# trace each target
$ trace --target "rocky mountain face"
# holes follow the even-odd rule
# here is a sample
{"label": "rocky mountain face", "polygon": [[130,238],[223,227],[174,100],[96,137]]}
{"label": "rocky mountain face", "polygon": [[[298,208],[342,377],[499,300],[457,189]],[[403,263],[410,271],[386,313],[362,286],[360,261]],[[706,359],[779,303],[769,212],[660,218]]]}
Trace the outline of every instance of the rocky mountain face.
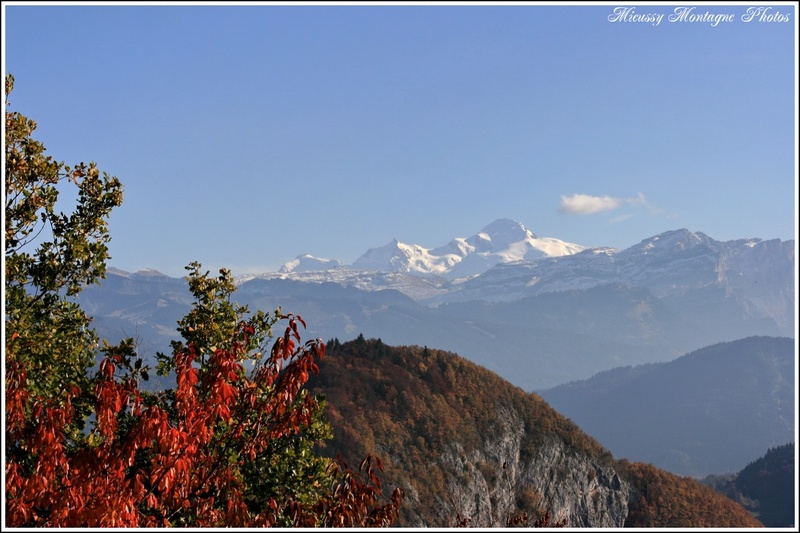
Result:
{"label": "rocky mountain face", "polygon": [[[547,502],[555,521],[564,520],[568,527],[595,528],[619,528],[624,526],[628,511],[629,485],[621,480],[612,467],[599,464],[590,456],[575,453],[563,441],[556,438],[548,439],[539,446],[534,456],[524,461],[520,459],[524,424],[517,413],[498,413],[506,431],[496,436],[496,440],[487,440],[482,448],[468,453],[455,441],[451,450],[441,453],[437,465],[446,477],[445,492],[449,497],[449,502],[441,499],[443,520],[452,515],[468,518],[471,527],[505,527],[508,519],[518,512],[517,500],[527,497],[538,503]],[[408,527],[427,527],[426,521],[420,515],[415,522],[409,522]],[[420,504],[418,496],[410,498],[408,503],[412,510]],[[489,471],[489,468],[500,468],[500,474]]]}
{"label": "rocky mountain face", "polygon": [[532,520],[548,511],[555,522],[562,521],[569,527],[619,528],[624,527],[704,527],[750,527],[759,525],[739,505],[692,480],[683,479],[654,468],[616,461],[607,450],[535,395],[524,392],[490,372],[451,353],[419,347],[391,347],[378,340],[357,339],[346,343],[331,342],[318,374],[308,383],[312,393],[326,395],[328,406],[326,411],[334,431],[334,440],[323,450],[331,456],[340,455],[353,465],[367,454],[378,455],[384,462],[383,486],[389,491],[399,485],[406,494],[398,527],[450,527],[461,524],[479,527],[506,527],[510,518],[526,513]]}

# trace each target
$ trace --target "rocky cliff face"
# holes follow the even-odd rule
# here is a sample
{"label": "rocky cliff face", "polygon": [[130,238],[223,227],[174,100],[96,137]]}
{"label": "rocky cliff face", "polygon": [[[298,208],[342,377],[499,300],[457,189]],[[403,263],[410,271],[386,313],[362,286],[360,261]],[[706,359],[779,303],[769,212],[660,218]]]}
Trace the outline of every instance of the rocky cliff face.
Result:
{"label": "rocky cliff face", "polygon": [[613,528],[623,526],[628,513],[628,503],[630,488],[627,483],[623,482],[611,467],[599,464],[586,455],[575,453],[562,442],[553,440],[541,446],[538,453],[522,472],[521,480],[537,487],[557,518],[562,517],[566,518],[568,527]]}
{"label": "rocky cliff face", "polygon": [[[565,520],[567,527],[622,528],[627,514],[630,488],[610,466],[603,465],[584,453],[579,452],[557,437],[549,438],[532,448],[525,441],[525,424],[520,414],[511,407],[505,407],[498,410],[499,427],[485,439],[481,447],[468,451],[456,440],[430,466],[444,473],[446,491],[437,497],[440,513],[438,523],[432,524],[418,514],[409,517],[408,527],[428,527],[442,524],[456,517],[469,520],[468,524],[473,527],[505,527],[509,518],[524,510],[549,509],[555,521]],[[419,509],[419,493],[408,479],[407,508]]]}

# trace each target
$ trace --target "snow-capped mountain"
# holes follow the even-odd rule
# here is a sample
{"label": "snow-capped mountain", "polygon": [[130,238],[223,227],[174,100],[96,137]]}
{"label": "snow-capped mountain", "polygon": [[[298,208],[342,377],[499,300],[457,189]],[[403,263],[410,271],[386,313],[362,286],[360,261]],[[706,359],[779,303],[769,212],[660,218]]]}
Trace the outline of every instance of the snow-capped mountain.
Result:
{"label": "snow-capped mountain", "polygon": [[461,301],[511,301],[544,293],[585,289],[610,284],[644,287],[660,298],[706,288],[721,289],[754,315],[770,317],[783,327],[790,327],[794,316],[786,312],[793,304],[794,241],[743,239],[725,242],[717,241],[702,233],[682,229],[660,233],[624,250],[612,248],[587,248],[553,238],[540,238],[520,223],[509,219],[498,219],[469,238],[455,238],[445,245],[435,248],[427,248],[394,240],[385,246],[368,250],[351,265],[342,265],[339,261],[319,258],[307,254],[285,264],[279,272],[240,277],[239,285],[253,278],[291,280],[310,283],[331,282],[364,290],[396,289],[417,301],[433,305]]}
{"label": "snow-capped mountain", "polygon": [[[287,264],[278,272],[283,274],[330,270],[340,267],[350,271],[363,272],[383,272],[406,273],[424,277],[440,277],[451,280],[476,276],[498,264],[524,260],[530,260],[574,254],[582,251],[585,247],[552,238],[540,238],[520,223],[509,219],[498,219],[471,237],[454,239],[446,245],[430,249],[414,244],[406,244],[395,239],[385,246],[370,249],[349,266],[343,266],[336,260],[319,259],[309,255],[300,256]],[[335,278],[340,277],[341,273],[332,274]]]}
{"label": "snow-capped mountain", "polygon": [[458,260],[454,254],[439,256],[432,254],[430,250],[418,245],[409,245],[394,239],[388,245],[378,248],[371,248],[353,263],[352,268],[356,270],[390,272],[406,272],[421,275],[439,275],[443,276],[449,272]]}
{"label": "snow-capped mountain", "polygon": [[755,316],[768,316],[783,327],[791,327],[794,296],[794,241],[745,239],[723,242],[715,240],[702,233],[681,229],[656,235],[624,250],[605,248],[587,249],[575,254],[525,261],[501,263],[477,277],[466,281],[427,302],[434,303],[477,300],[508,301],[544,293],[588,289],[602,285],[619,284],[646,288],[657,298],[673,298],[694,291],[721,289],[727,297],[732,297]]}
{"label": "snow-capped mountain", "polygon": [[[566,242],[551,238],[540,238],[520,223],[507,219],[501,219],[493,222],[471,237],[465,238],[455,238],[446,245],[429,250],[418,246],[407,246],[394,241],[384,248],[369,251],[353,263],[353,268],[378,267],[373,270],[397,270],[422,274],[436,274],[451,280],[461,278],[469,278],[485,272],[497,264],[574,254],[583,250],[583,246]],[[388,257],[389,261],[381,264],[380,260]]]}
{"label": "snow-capped mountain", "polygon": [[284,273],[291,273],[289,272],[299,273],[311,271],[326,270],[339,267],[341,264],[339,260],[318,258],[308,254],[303,254],[288,262],[283,265],[279,272]]}
{"label": "snow-capped mountain", "polygon": [[450,280],[478,275],[498,264],[515,261],[536,259],[544,257],[555,257],[572,254],[582,251],[584,247],[552,238],[539,238],[521,223],[508,219],[498,219],[473,236],[466,238],[456,238],[446,245],[432,249],[428,249],[418,245],[408,245],[394,240],[384,247],[371,249],[353,263],[352,268],[359,270],[392,271],[413,273],[419,275],[438,275]]}

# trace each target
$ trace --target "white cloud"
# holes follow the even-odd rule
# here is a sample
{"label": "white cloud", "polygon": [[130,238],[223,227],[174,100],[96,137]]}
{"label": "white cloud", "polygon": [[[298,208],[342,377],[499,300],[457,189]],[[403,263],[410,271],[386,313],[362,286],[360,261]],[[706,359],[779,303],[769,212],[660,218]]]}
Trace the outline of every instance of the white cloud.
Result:
{"label": "white cloud", "polygon": [[[653,216],[663,214],[663,210],[650,204],[642,193],[637,193],[636,197],[630,198],[625,198],[605,196],[595,196],[583,194],[574,194],[570,196],[561,195],[561,204],[559,211],[566,214],[586,215],[610,211],[617,209],[624,205],[628,205],[636,207],[643,207],[649,211]],[[629,214],[624,214],[616,217],[612,222],[619,222],[633,216]]]}
{"label": "white cloud", "polygon": [[583,194],[575,194],[571,196],[561,196],[561,205],[560,210],[562,213],[583,215],[603,212],[616,209],[624,203],[624,199],[606,196],[594,196]]}

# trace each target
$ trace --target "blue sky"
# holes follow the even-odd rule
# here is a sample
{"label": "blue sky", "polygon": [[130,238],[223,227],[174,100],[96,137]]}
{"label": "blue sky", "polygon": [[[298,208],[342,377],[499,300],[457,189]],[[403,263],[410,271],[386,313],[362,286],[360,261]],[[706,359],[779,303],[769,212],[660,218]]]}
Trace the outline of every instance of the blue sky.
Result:
{"label": "blue sky", "polygon": [[475,233],[497,218],[516,219],[541,237],[553,237],[586,246],[627,247],[653,235],[680,227],[702,232],[719,241],[746,237],[796,239],[796,15],[794,3],[772,4],[772,13],[790,14],[790,22],[742,21],[747,5],[696,4],[695,14],[735,14],[731,23],[667,21],[677,5],[636,5],[634,14],[664,14],[661,23],[609,21],[617,4],[409,5],[212,5],[21,5],[4,3],[4,70],[17,78],[10,107],[39,122],[36,134],[54,158],[70,164],[90,160],[125,184],[124,203],[110,218],[112,266],[128,270],[152,268],[177,277],[195,259],[209,268],[230,267],[237,274],[272,271],[303,252],[350,263],[369,248],[386,245],[392,238],[432,248]]}

